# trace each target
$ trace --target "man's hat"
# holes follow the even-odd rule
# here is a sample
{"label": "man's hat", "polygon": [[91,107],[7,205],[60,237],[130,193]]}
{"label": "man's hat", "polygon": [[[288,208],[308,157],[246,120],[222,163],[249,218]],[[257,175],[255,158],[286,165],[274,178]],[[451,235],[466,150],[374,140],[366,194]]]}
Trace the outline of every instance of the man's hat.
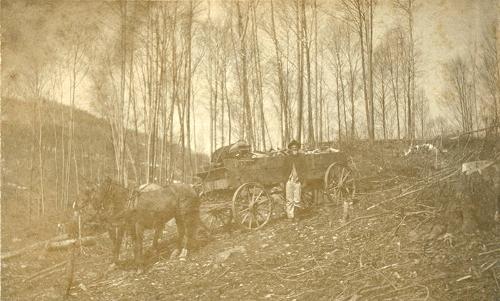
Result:
{"label": "man's hat", "polygon": [[297,146],[295,147],[300,148],[300,144],[297,140],[293,139],[288,145],[288,147],[289,149],[293,147],[293,146]]}

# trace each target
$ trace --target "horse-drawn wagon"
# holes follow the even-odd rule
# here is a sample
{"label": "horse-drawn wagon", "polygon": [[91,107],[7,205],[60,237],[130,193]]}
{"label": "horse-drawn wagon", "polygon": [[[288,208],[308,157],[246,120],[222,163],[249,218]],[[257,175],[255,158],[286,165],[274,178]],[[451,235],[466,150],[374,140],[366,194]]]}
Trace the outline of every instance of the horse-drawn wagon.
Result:
{"label": "horse-drawn wagon", "polygon": [[208,208],[208,227],[213,228],[221,226],[227,226],[231,223],[251,229],[262,228],[275,214],[273,210],[279,202],[282,206],[286,202],[287,190],[287,182],[294,175],[300,188],[300,207],[306,207],[311,206],[318,192],[329,201],[352,197],[355,190],[354,176],[349,166],[347,154],[331,148],[321,150],[294,152],[251,153],[248,149],[235,155],[221,156],[229,153],[229,148],[217,150],[212,156],[212,162],[196,175],[202,180],[203,200]]}

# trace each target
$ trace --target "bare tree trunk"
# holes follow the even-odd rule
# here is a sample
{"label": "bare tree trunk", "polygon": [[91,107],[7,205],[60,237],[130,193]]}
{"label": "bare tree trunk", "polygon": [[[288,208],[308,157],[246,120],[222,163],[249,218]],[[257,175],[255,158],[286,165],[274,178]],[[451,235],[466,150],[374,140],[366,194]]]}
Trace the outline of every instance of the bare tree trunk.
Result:
{"label": "bare tree trunk", "polygon": [[188,23],[187,52],[187,70],[186,79],[187,83],[186,84],[187,94],[186,99],[187,103],[186,106],[186,136],[188,156],[188,167],[190,179],[191,179],[193,171],[192,155],[191,146],[191,120],[190,116],[191,108],[191,94],[192,60],[192,33],[193,11],[193,5],[192,0],[190,0],[189,5]]}
{"label": "bare tree trunk", "polygon": [[313,115],[312,109],[311,88],[311,72],[310,53],[309,40],[309,36],[307,28],[307,21],[305,11],[305,0],[301,0],[302,20],[302,29],[303,33],[302,42],[302,46],[305,51],[305,55],[307,72],[307,78],[308,100],[308,136],[307,138],[308,142],[311,146],[315,144],[314,136]]}
{"label": "bare tree trunk", "polygon": [[288,121],[287,104],[285,88],[283,64],[281,56],[281,51],[279,46],[279,42],[277,38],[276,28],[274,14],[274,9],[273,0],[270,1],[271,7],[271,16],[272,34],[272,38],[274,42],[274,46],[277,65],[278,83],[279,94],[280,100],[280,128],[282,140],[282,147],[284,147],[289,139],[288,130]]}
{"label": "bare tree trunk", "polygon": [[249,144],[253,147],[255,147],[255,140],[253,136],[252,112],[248,88],[247,61],[246,38],[247,29],[248,21],[248,8],[244,20],[243,18],[239,2],[236,2],[237,11],[238,17],[238,33],[240,44],[240,61],[241,65],[242,89],[244,108],[244,115],[246,126],[245,130],[247,139]]}
{"label": "bare tree trunk", "polygon": [[[388,64],[389,74],[391,82],[392,92],[395,108],[397,127],[397,138],[399,139],[401,138],[400,133],[400,127],[399,104],[399,100],[398,77],[398,72],[399,68],[398,64],[399,60],[395,59],[391,52],[395,49],[388,49],[389,52],[388,57],[389,59]],[[398,50],[396,48],[396,56]]]}
{"label": "bare tree trunk", "polygon": [[[32,117],[32,143],[30,147],[30,182],[30,189],[29,212],[29,220],[31,223],[32,215],[32,209],[34,190],[33,183],[35,160],[35,146],[37,142],[36,133],[36,120],[37,104],[36,100],[33,100]],[[37,199],[37,205],[38,203],[38,197]],[[38,214],[38,210],[35,212]]]}
{"label": "bare tree trunk", "polygon": [[213,141],[212,143],[214,147],[214,150],[218,148],[217,139],[217,126],[218,106],[217,108],[219,95],[218,74],[219,68],[217,61],[217,57],[214,57],[214,64],[215,70],[212,76],[214,77],[213,104],[212,118],[211,121],[213,125],[212,127],[213,129]]}
{"label": "bare tree trunk", "polygon": [[254,45],[255,53],[254,58],[255,68],[257,83],[258,87],[257,88],[259,105],[260,125],[260,133],[262,144],[262,148],[264,151],[268,148],[266,147],[265,126],[266,122],[265,121],[264,111],[263,90],[262,69],[260,59],[260,53],[257,32],[256,4],[252,4],[253,28]]}
{"label": "bare tree trunk", "polygon": [[[324,117],[323,119],[325,107],[325,103],[323,95],[323,65],[322,65],[320,70],[319,91],[320,109],[319,114],[320,124],[319,133],[320,141],[324,141],[325,140],[324,133],[324,128],[327,127],[327,122]],[[323,60],[323,54],[322,56],[322,62]],[[328,136],[327,139],[328,141]]]}
{"label": "bare tree trunk", "polygon": [[355,81],[356,75],[355,77],[355,72],[352,61],[350,44],[350,38],[348,41],[349,48],[347,51],[347,55],[349,67],[349,96],[351,108],[350,116],[351,118],[351,130],[350,137],[353,138],[355,137],[355,110],[354,95]]}
{"label": "bare tree trunk", "polygon": [[341,101],[339,83],[340,72],[339,69],[339,65],[337,65],[336,71],[336,90],[337,108],[337,112],[338,132],[338,141],[341,142],[342,140],[342,133],[341,120],[340,101]]}
{"label": "bare tree trunk", "polygon": [[[342,101],[343,110],[344,122],[344,129],[345,135],[347,138],[347,122],[346,118],[345,99],[345,93],[343,77],[343,70],[340,55],[341,50],[339,45],[337,44],[336,54],[337,64],[338,79],[340,86],[340,93]],[[340,114],[339,112],[339,116],[340,118]]]}
{"label": "bare tree trunk", "polygon": [[213,62],[214,58],[212,53],[207,60],[209,60],[208,65],[208,70],[209,68],[208,74],[209,80],[208,78],[210,98],[209,100],[210,122],[210,151],[211,155],[214,152],[216,143],[214,143],[216,135],[214,133],[216,129],[214,127],[214,101],[213,74],[214,74],[213,69]]}
{"label": "bare tree trunk", "polygon": [[169,180],[172,180],[176,166],[175,164],[176,160],[174,158],[173,128],[174,111],[176,103],[178,102],[177,98],[178,94],[177,89],[177,70],[176,41],[175,36],[176,26],[177,18],[176,20],[177,12],[177,3],[175,3],[173,14],[174,17],[172,21],[171,36],[171,52],[172,84],[172,93],[171,98],[169,122],[170,122],[169,129],[170,152],[169,157],[169,166],[167,171],[170,173]]}
{"label": "bare tree trunk", "polygon": [[318,15],[317,0],[314,0],[313,4],[314,10],[314,31],[315,37],[314,35],[315,48],[314,46],[315,52],[314,66],[315,68],[315,103],[316,113],[315,118],[317,122],[316,127],[316,140],[323,141],[321,130],[322,125],[322,117],[320,113],[321,107],[320,99],[318,97]]}
{"label": "bare tree trunk", "polygon": [[367,30],[368,44],[367,46],[368,50],[368,55],[369,77],[369,86],[370,108],[370,115],[371,113],[370,120],[371,124],[370,129],[371,129],[370,136],[370,140],[375,140],[375,133],[374,110],[375,112],[374,103],[373,80],[373,8],[374,4],[373,0],[369,0],[369,20],[368,24],[369,30]]}
{"label": "bare tree trunk", "polygon": [[225,118],[225,102],[227,99],[226,91],[225,86],[225,79],[224,81],[226,70],[226,63],[224,62],[222,63],[221,72],[221,79],[220,81],[221,85],[220,90],[221,88],[221,108],[220,106],[221,112],[221,123],[220,121],[221,127],[221,145],[224,146],[225,144],[225,122],[224,124]]}
{"label": "bare tree trunk", "polygon": [[70,183],[71,165],[72,157],[74,152],[73,148],[74,144],[74,105],[76,89],[77,73],[77,66],[78,48],[74,52],[72,67],[72,75],[70,78],[70,130],[69,128],[70,136],[68,142],[67,168],[66,181],[66,187],[67,191],[65,203],[66,208],[70,207],[69,206],[69,191]]}
{"label": "bare tree trunk", "polygon": [[42,112],[43,100],[40,96],[38,100],[39,101],[38,108],[39,130],[38,144],[39,152],[39,164],[40,198],[40,205],[39,212],[42,216],[45,212],[45,200],[44,177],[44,168],[43,145],[43,125]]}
{"label": "bare tree trunk", "polygon": [[369,104],[369,97],[367,89],[367,82],[366,69],[364,40],[363,21],[364,19],[362,15],[362,9],[361,5],[360,0],[356,0],[356,8],[358,15],[358,32],[360,44],[360,51],[362,63],[362,68],[363,88],[365,104],[365,111],[367,126],[367,134],[370,139],[371,127],[370,111]]}
{"label": "bare tree trunk", "polygon": [[56,111],[57,107],[54,106],[53,109],[52,116],[52,120],[54,139],[54,163],[55,185],[55,209],[58,210],[59,208],[59,185],[60,187],[59,178],[59,174],[58,153],[58,137],[57,133],[56,116],[57,112]]}
{"label": "bare tree trunk", "polygon": [[[228,85],[224,84],[224,91],[227,99],[226,100],[227,111],[228,121],[228,144],[231,144],[232,142],[232,126],[231,109],[230,102],[228,98],[227,86]],[[226,71],[224,71],[223,76],[223,82],[225,83],[227,82],[226,77],[227,74]]]}
{"label": "bare tree trunk", "polygon": [[[386,103],[385,80],[385,75],[384,77],[385,71],[383,70],[381,70],[381,92],[382,120],[383,136],[385,141],[387,139],[386,120]],[[386,67],[382,67],[380,68],[384,68]]]}
{"label": "bare tree trunk", "polygon": [[61,197],[59,206],[61,209],[65,209],[66,199],[66,195],[67,191],[66,187],[66,148],[65,133],[65,129],[66,123],[65,125],[64,110],[62,106],[63,100],[62,92],[61,94],[60,102],[61,106],[60,114],[61,126],[61,153],[62,151],[61,158]]}
{"label": "bare tree trunk", "polygon": [[297,48],[297,64],[298,68],[297,77],[298,85],[297,118],[298,122],[297,123],[297,133],[296,137],[297,141],[301,142],[302,138],[302,133],[303,111],[303,47],[301,42],[303,38],[302,35],[303,32],[300,27],[301,22],[299,1],[302,0],[296,0],[296,16]]}
{"label": "bare tree trunk", "polygon": [[413,0],[406,0],[403,2],[396,2],[397,6],[401,9],[407,14],[408,20],[408,38],[409,36],[407,55],[407,71],[406,78],[407,76],[406,89],[406,106],[407,112],[406,117],[406,121],[407,139],[415,139],[414,118],[413,105],[415,93],[415,56],[414,51],[413,28]]}
{"label": "bare tree trunk", "polygon": [[78,199],[79,194],[80,190],[79,178],[79,174],[77,158],[76,153],[76,146],[75,144],[75,149],[73,152],[73,158],[75,169],[75,183],[77,199]]}

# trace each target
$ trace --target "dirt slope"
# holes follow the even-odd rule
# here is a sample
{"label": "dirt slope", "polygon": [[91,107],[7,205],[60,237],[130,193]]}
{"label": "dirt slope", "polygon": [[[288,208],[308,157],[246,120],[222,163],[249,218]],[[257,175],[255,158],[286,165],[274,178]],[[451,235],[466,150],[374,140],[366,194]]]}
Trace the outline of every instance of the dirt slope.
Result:
{"label": "dirt slope", "polygon": [[[150,264],[144,273],[137,274],[126,261],[118,269],[108,270],[109,243],[105,237],[99,239],[96,246],[84,248],[84,253],[77,257],[75,281],[70,300],[272,300],[500,300],[500,226],[485,221],[491,219],[490,213],[476,218],[489,226],[470,229],[451,225],[458,222],[445,205],[455,200],[456,195],[448,182],[440,184],[402,198],[391,200],[403,191],[409,191],[426,170],[416,163],[407,164],[408,158],[395,159],[382,165],[379,154],[367,161],[361,157],[354,158],[364,175],[359,177],[365,189],[360,190],[355,202],[351,219],[347,224],[341,222],[341,206],[335,205],[331,212],[323,203],[294,223],[280,217],[259,231],[236,230],[232,234],[218,233],[210,241],[200,234],[201,244],[186,262],[167,259],[175,229],[167,227],[164,257],[150,257]],[[68,251],[54,252],[38,251],[2,262],[2,300],[60,300],[67,282],[64,266],[43,277],[24,281],[42,269],[67,260]],[[123,259],[133,258],[129,245],[123,255]],[[329,214],[333,214],[333,226],[328,226]],[[489,208],[488,198],[481,200]],[[455,207],[452,212],[468,209]],[[401,171],[411,167],[411,173]]]}

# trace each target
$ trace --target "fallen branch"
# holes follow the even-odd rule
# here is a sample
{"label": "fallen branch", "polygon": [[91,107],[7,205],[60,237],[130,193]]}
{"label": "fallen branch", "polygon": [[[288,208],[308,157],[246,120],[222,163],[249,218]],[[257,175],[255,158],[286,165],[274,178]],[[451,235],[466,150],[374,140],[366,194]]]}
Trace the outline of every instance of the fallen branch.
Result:
{"label": "fallen branch", "polygon": [[94,236],[91,236],[87,237],[81,238],[81,240],[77,239],[71,239],[62,241],[52,242],[48,243],[46,248],[48,252],[49,251],[61,250],[66,249],[78,243],[81,246],[88,246],[95,245],[96,243],[96,239]]}
{"label": "fallen branch", "polygon": [[369,266],[370,269],[379,275],[387,281],[394,290],[398,289],[397,288],[395,284],[389,279],[379,270],[377,270],[371,266]]}
{"label": "fallen branch", "polygon": [[364,216],[356,218],[333,230],[333,232],[335,232],[345,227],[346,227],[351,224],[360,220],[373,218],[385,215],[392,214],[394,213],[392,212],[386,212],[384,213],[376,214],[372,215]]}
{"label": "fallen branch", "polygon": [[425,186],[414,190],[404,193],[389,199],[385,200],[382,201],[367,208],[367,210],[370,210],[379,206],[385,203],[399,199],[412,194],[420,191],[427,187]]}
{"label": "fallen branch", "polygon": [[68,261],[63,261],[63,262],[56,264],[50,267],[44,269],[32,275],[23,281],[23,282],[30,281],[36,278],[49,275],[56,271],[60,268],[64,266],[67,262]]}
{"label": "fallen branch", "polygon": [[[388,202],[389,202],[408,196],[421,191],[435,184],[443,181],[459,173],[459,170],[454,169],[454,171],[450,173],[445,176],[433,181],[433,182],[422,184],[424,186],[422,186],[418,188],[398,195],[392,198],[378,202],[378,203],[371,206],[366,209],[370,210]],[[413,187],[417,186],[418,185],[414,185]]]}
{"label": "fallen branch", "polygon": [[69,237],[65,234],[63,234],[47,240],[35,243],[31,245],[18,250],[13,251],[2,254],[0,257],[1,260],[5,260],[13,258],[28,252],[34,249],[42,247],[47,245],[52,242],[60,241],[61,240],[66,239]]}
{"label": "fallen branch", "polygon": [[488,270],[495,265],[498,261],[498,259],[496,260],[490,264],[481,271],[481,273],[483,273]]}
{"label": "fallen branch", "polygon": [[489,254],[493,253],[498,252],[500,251],[500,248],[496,249],[484,252],[477,254],[480,256]]}
{"label": "fallen branch", "polygon": [[494,269],[490,272],[492,272],[494,278],[498,289],[500,289],[500,285],[496,276],[495,270]]}
{"label": "fallen branch", "polygon": [[391,285],[389,283],[388,285],[376,286],[370,286],[363,288],[361,288],[358,292],[360,295],[365,296],[366,296],[376,291],[385,289],[390,288],[391,288]]}
{"label": "fallen branch", "polygon": [[414,285],[413,285],[397,289],[381,294],[374,296],[370,296],[374,299],[382,299],[381,297],[387,296],[395,293],[410,289],[411,288],[421,288],[425,289],[426,293],[426,296],[424,300],[427,300],[429,296],[430,293],[428,287],[424,285],[418,284]]}
{"label": "fallen branch", "polygon": [[472,275],[467,275],[465,276],[464,276],[456,280],[456,282],[458,282],[472,278]]}
{"label": "fallen branch", "polygon": [[216,279],[218,279],[222,277],[229,272],[232,268],[232,266],[230,267],[228,267],[223,273],[216,277]]}
{"label": "fallen branch", "polygon": [[458,139],[459,137],[472,134],[478,132],[486,131],[492,129],[500,127],[500,124],[497,124],[492,126],[484,128],[471,131],[461,133],[458,135],[453,137],[449,137],[449,139],[454,140]]}

